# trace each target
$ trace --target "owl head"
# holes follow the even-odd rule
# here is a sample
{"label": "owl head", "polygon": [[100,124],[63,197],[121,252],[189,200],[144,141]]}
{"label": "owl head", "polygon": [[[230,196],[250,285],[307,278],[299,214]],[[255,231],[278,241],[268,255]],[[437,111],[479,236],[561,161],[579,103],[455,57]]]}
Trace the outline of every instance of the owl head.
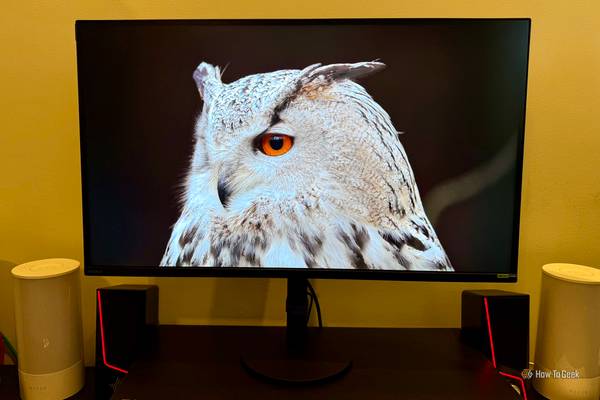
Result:
{"label": "owl head", "polygon": [[300,70],[285,70],[248,76],[231,83],[222,82],[219,68],[202,62],[193,75],[204,104],[196,129],[196,151],[192,170],[209,169],[212,184],[207,190],[215,190],[215,205],[232,213],[240,213],[258,198],[268,199],[272,203],[288,204],[295,200],[319,203],[364,222],[389,225],[390,212],[401,214],[416,206],[415,185],[411,184],[412,174],[396,132],[388,115],[355,80],[382,69],[386,66],[379,62],[363,62],[352,64],[312,65]]}

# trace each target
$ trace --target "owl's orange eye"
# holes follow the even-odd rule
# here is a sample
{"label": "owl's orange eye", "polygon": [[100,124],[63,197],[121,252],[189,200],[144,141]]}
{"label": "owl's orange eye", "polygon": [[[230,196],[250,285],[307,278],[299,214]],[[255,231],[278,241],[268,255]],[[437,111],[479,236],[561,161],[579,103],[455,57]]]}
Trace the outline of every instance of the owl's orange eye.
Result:
{"label": "owl's orange eye", "polygon": [[291,149],[293,145],[293,137],[286,135],[274,133],[265,133],[259,137],[258,147],[260,151],[269,156],[280,156],[287,153]]}

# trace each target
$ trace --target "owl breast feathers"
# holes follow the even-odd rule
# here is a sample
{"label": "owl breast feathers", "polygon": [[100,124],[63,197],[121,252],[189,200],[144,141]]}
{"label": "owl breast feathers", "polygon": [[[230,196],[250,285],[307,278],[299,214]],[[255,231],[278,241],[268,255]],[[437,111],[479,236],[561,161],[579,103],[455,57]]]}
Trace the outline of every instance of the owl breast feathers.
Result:
{"label": "owl breast feathers", "polygon": [[162,266],[318,268],[452,271],[452,267],[423,208],[411,166],[389,116],[355,80],[383,68],[384,64],[377,62],[363,62],[351,64],[312,65],[302,70],[285,70],[246,76],[231,83],[222,83],[220,68],[202,62],[192,74],[204,104],[195,127],[195,149],[184,185],[181,215],[173,227],[171,236],[161,262]]}

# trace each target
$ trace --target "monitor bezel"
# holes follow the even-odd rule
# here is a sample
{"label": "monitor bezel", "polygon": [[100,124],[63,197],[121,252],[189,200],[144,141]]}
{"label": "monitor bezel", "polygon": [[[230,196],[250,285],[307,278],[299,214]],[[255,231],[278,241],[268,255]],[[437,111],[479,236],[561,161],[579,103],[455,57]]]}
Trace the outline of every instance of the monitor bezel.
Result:
{"label": "monitor bezel", "polygon": [[[527,23],[528,30],[527,45],[527,65],[523,106],[523,120],[518,134],[517,147],[513,237],[510,272],[505,273],[479,272],[398,271],[315,268],[310,269],[263,267],[182,267],[90,265],[87,261],[90,253],[89,226],[86,200],[87,196],[85,181],[86,174],[85,137],[82,133],[85,129],[84,112],[84,89],[78,79],[78,90],[81,176],[84,261],[84,273],[88,276],[133,276],[156,277],[220,277],[243,278],[304,278],[415,281],[450,282],[517,282],[523,165],[530,50],[531,38],[531,18],[360,18],[310,19],[225,19],[129,20],[76,20],[75,26],[78,56],[80,50],[77,39],[80,29],[96,24],[109,25],[115,24],[124,25],[168,24],[173,25],[199,24],[204,25],[311,25],[394,24],[421,24],[436,22],[479,22],[518,21]],[[76,68],[80,76],[80,63]]]}

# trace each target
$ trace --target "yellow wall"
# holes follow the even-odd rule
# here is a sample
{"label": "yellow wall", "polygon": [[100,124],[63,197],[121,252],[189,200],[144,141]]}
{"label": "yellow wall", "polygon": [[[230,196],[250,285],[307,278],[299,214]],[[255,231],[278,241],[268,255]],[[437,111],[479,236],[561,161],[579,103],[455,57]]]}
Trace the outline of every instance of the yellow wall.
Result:
{"label": "yellow wall", "polygon": [[[0,15],[0,330],[15,340],[10,266],[29,260],[52,257],[82,258],[82,242],[74,19],[320,17],[532,17],[533,24],[528,97],[519,283],[503,285],[395,282],[317,281],[326,324],[340,326],[418,326],[447,327],[459,325],[459,292],[465,288],[498,287],[531,293],[534,328],[536,319],[542,263],[564,261],[600,266],[600,3],[596,0],[479,1],[475,0],[383,1],[345,0],[329,1],[309,0],[300,2],[273,0],[258,2],[251,1],[61,0],[3,0]],[[94,308],[94,287],[125,282],[154,282],[160,285],[160,319],[162,323],[237,324],[282,324],[284,317],[283,303],[285,288],[283,280],[172,278],[83,278],[83,306],[87,363],[93,360]]]}

